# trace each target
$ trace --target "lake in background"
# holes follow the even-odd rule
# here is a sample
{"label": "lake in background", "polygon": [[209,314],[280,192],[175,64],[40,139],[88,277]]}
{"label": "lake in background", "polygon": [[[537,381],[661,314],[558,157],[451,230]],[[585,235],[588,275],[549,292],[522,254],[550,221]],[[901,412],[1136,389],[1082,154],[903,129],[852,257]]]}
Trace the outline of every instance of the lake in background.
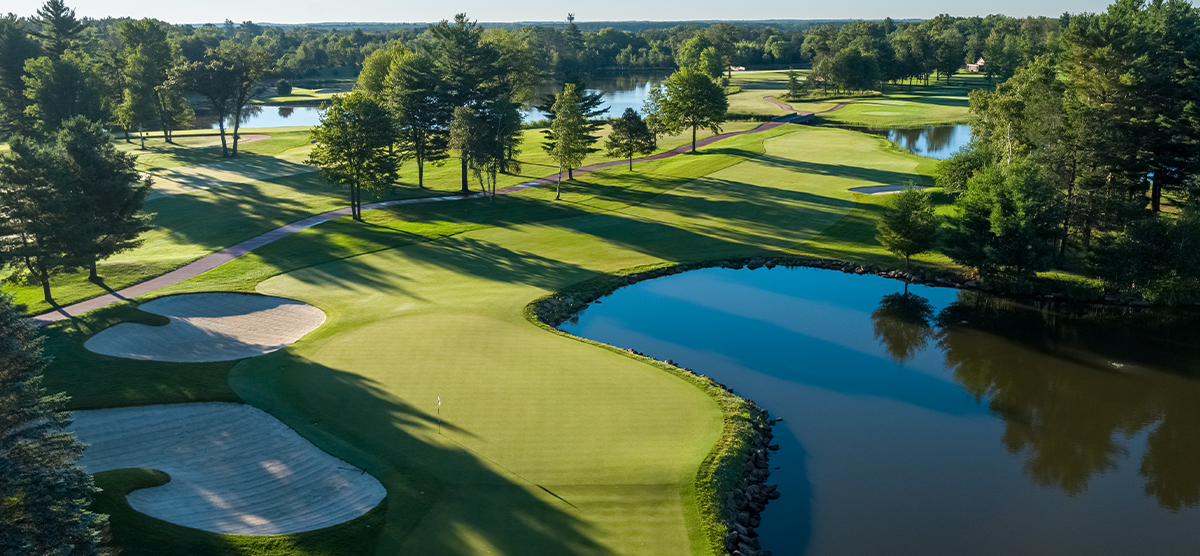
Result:
{"label": "lake in background", "polygon": [[895,280],[823,270],[777,268],[770,270],[706,269],[643,282],[617,291],[560,328],[568,332],[684,365],[726,384],[785,421],[777,424],[770,482],[779,484],[782,498],[769,504],[759,531],[763,547],[780,556],[868,554],[975,555],[1147,554],[1196,556],[1200,546],[1200,346],[1195,335],[1200,318],[1192,313],[1163,314],[1108,307],[1076,309],[1032,305],[954,289],[909,286]]}
{"label": "lake in background", "polygon": [[[587,91],[592,93],[599,92],[604,95],[605,105],[610,110],[605,116],[615,118],[621,116],[626,108],[633,108],[643,115],[643,106],[651,90],[662,82],[669,75],[664,73],[622,73],[596,76],[589,81]],[[546,95],[561,93],[561,83],[551,83],[539,88],[536,95],[536,100],[525,107],[524,121],[529,122],[546,118],[545,114],[536,108]]]}
{"label": "lake in background", "polygon": [[847,126],[846,129],[883,136],[918,155],[939,159],[947,159],[963,146],[969,144],[971,139],[971,129],[969,125],[957,125],[955,126],[940,126],[920,128],[898,129],[875,129],[863,127]]}
{"label": "lake in background", "polygon": [[[268,106],[257,105],[248,107],[243,111],[241,128],[261,128],[303,126],[308,127],[319,125],[319,108],[312,107]],[[193,125],[193,129],[218,129],[218,122],[216,116],[203,116],[198,114]],[[227,129],[232,129],[232,121],[227,119],[226,124]]]}

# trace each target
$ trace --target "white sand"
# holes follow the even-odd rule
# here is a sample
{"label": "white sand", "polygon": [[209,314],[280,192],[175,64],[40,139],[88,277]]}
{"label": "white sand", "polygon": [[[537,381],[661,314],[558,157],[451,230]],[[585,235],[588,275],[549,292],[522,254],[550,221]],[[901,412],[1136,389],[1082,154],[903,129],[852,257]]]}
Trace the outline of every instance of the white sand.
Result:
{"label": "white sand", "polygon": [[229,293],[200,293],[165,297],[142,304],[141,310],[171,318],[166,326],[150,326],[132,323],[121,323],[100,332],[84,343],[87,349],[96,353],[133,359],[175,362],[205,362],[234,360],[270,353],[295,342],[324,323],[326,316],[321,310],[301,302],[281,298]]}
{"label": "white sand", "polygon": [[377,479],[324,452],[272,416],[251,406],[227,403],[198,403],[77,411],[72,429],[82,441],[91,444],[80,463],[90,472],[127,468],[150,468],[168,473],[172,480],[164,486],[134,491],[127,497],[132,507],[141,512],[172,523],[213,532],[248,535],[284,534],[323,528],[359,517],[379,504],[387,493]]}

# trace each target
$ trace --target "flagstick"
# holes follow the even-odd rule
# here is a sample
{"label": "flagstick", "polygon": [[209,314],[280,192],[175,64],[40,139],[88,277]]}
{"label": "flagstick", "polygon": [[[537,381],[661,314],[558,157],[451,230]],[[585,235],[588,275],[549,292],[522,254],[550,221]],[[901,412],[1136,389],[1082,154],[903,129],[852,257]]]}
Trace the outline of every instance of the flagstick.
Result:
{"label": "flagstick", "polygon": [[442,433],[442,430],[440,416],[440,410],[441,404],[440,395],[438,398],[438,406],[437,413],[438,427],[439,435],[443,434]]}

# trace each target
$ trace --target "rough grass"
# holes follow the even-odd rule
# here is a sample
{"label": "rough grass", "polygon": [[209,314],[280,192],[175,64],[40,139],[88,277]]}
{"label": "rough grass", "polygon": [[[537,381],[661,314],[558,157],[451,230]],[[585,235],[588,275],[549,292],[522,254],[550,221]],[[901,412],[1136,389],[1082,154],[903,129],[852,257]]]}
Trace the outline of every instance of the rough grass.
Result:
{"label": "rough grass", "polygon": [[[133,362],[90,355],[80,347],[86,336],[118,320],[148,318],[123,305],[50,327],[48,387],[67,390],[77,408],[181,401],[241,400],[272,413],[323,449],[372,473],[388,487],[388,508],[373,544],[375,554],[711,554],[712,523],[702,509],[714,486],[698,481],[715,454],[737,440],[724,433],[730,411],[694,383],[640,360],[545,330],[524,318],[527,303],[580,282],[633,267],[779,251],[845,250],[873,258],[873,206],[847,188],[921,180],[925,160],[893,150],[881,139],[844,130],[785,126],[769,132],[735,137],[689,155],[584,175],[565,186],[563,200],[555,202],[551,188],[541,187],[498,199],[406,206],[368,212],[366,225],[342,219],[296,234],[213,271],[154,295],[192,291],[252,291],[302,300],[327,312],[327,324],[288,349],[261,357],[206,367]],[[184,553],[201,540],[149,533],[160,525],[128,511],[114,524],[123,530],[118,542],[132,552]],[[214,554],[246,552],[237,546],[206,545]],[[317,548],[290,548],[294,553],[321,554]]]}

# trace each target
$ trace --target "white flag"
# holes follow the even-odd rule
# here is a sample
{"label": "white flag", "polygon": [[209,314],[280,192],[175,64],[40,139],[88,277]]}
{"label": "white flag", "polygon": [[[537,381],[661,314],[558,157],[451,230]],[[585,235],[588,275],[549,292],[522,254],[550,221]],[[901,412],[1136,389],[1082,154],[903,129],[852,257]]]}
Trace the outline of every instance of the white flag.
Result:
{"label": "white flag", "polygon": [[441,404],[440,396],[438,396],[437,398],[437,402],[439,409]]}

